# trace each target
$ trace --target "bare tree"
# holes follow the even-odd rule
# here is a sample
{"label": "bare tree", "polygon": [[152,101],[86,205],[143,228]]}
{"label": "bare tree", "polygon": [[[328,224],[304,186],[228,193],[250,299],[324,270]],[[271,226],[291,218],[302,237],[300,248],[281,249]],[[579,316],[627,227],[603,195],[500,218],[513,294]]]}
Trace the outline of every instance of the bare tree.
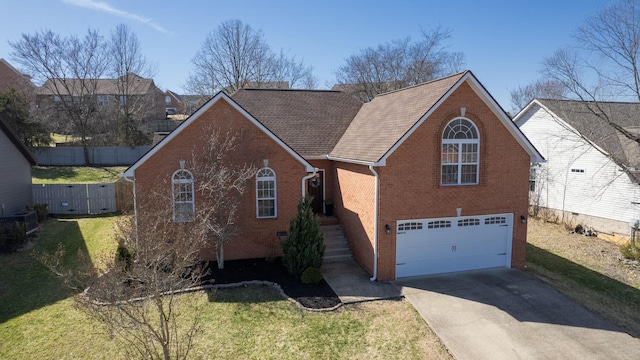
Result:
{"label": "bare tree", "polygon": [[413,43],[409,37],[379,45],[375,48],[370,47],[362,50],[357,54],[346,58],[346,63],[338,68],[335,73],[337,84],[344,90],[365,101],[369,101],[378,94],[425,82],[446,75],[460,71],[464,63],[464,54],[457,52],[447,51],[444,43],[450,36],[450,31],[438,27],[428,31],[422,29],[422,39]]}
{"label": "bare tree", "polygon": [[84,38],[73,36],[64,38],[50,31],[42,31],[33,35],[23,34],[21,40],[14,42],[9,42],[13,50],[12,57],[15,61],[28,71],[36,82],[44,83],[44,90],[55,97],[55,108],[61,110],[64,116],[69,122],[75,134],[79,135],[84,150],[85,160],[89,164],[89,156],[88,152],[89,140],[94,133],[95,125],[100,120],[100,114],[97,110],[97,80],[105,74],[109,65],[109,59],[107,51],[107,44],[101,35],[96,31],[89,29]]}
{"label": "bare tree", "polygon": [[207,35],[201,47],[192,60],[194,68],[187,81],[186,87],[190,93],[210,96],[221,90],[230,93],[247,86],[258,87],[263,87],[268,84],[271,88],[275,82],[289,82],[287,87],[307,86],[314,85],[311,67],[305,67],[302,62],[295,59],[286,57],[282,52],[275,54],[265,40],[261,31],[253,29],[250,25],[244,24],[239,20],[230,20],[224,22]]}
{"label": "bare tree", "polygon": [[567,90],[567,95],[571,98],[588,102],[590,111],[632,141],[640,143],[640,133],[631,131],[613,118],[608,113],[600,104],[604,101],[640,101],[640,75],[639,71],[640,39],[640,0],[622,0],[605,8],[595,16],[588,18],[575,34],[576,46],[559,50],[543,61],[543,74],[546,78],[559,83]]}
{"label": "bare tree", "polygon": [[566,91],[562,84],[557,81],[549,80],[539,80],[525,86],[521,86],[516,89],[510,91],[511,101],[512,109],[511,107],[512,114],[516,114],[528,104],[532,100],[536,98],[553,99],[563,99]]}
{"label": "bare tree", "polygon": [[146,86],[146,82],[140,82],[141,78],[153,78],[157,71],[147,60],[142,53],[140,44],[136,35],[125,24],[119,24],[112,33],[109,47],[112,60],[109,72],[116,88],[120,106],[118,128],[121,138],[119,142],[123,144],[132,146],[139,145],[148,141],[141,128],[142,122],[149,112],[156,99],[148,97],[153,95],[139,95],[148,92],[142,87]]}
{"label": "bare tree", "polygon": [[248,164],[234,165],[227,159],[236,149],[238,141],[237,137],[231,132],[223,134],[217,127],[203,133],[208,134],[203,146],[193,150],[193,175],[197,180],[196,191],[200,194],[198,210],[195,217],[195,221],[205,235],[215,246],[218,268],[224,269],[224,245],[237,232],[237,220],[240,201],[246,189],[246,182],[255,175],[256,167]]}

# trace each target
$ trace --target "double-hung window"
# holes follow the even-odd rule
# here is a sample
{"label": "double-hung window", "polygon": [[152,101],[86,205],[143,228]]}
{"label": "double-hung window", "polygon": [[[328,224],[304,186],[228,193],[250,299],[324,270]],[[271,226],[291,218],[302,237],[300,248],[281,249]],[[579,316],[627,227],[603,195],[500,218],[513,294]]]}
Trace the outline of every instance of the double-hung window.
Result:
{"label": "double-hung window", "polygon": [[188,222],[194,219],[195,204],[194,199],[194,181],[192,173],[184,169],[180,169],[173,174],[172,179],[173,211],[173,220],[176,222]]}
{"label": "double-hung window", "polygon": [[259,170],[256,175],[256,198],[257,218],[273,218],[277,217],[277,200],[276,196],[277,192],[276,181],[276,173],[271,169],[266,167]]}
{"label": "double-hung window", "polygon": [[441,185],[457,185],[478,184],[479,180],[479,136],[477,127],[470,120],[463,118],[457,118],[448,123],[444,130],[442,138],[441,165]]}

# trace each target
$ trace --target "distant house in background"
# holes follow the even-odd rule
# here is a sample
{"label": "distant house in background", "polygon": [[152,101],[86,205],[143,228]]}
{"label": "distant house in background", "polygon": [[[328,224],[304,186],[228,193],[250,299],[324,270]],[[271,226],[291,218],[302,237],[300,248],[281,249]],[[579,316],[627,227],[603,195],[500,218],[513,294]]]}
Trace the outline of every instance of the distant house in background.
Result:
{"label": "distant house in background", "polygon": [[17,135],[5,122],[0,119],[0,175],[0,214],[1,216],[5,216],[23,212],[32,205],[31,170],[31,166],[36,165],[36,160],[29,150],[21,141]]}
{"label": "distant house in background", "polygon": [[[127,74],[128,78],[122,77],[118,79],[67,79],[63,81],[59,79],[48,79],[37,91],[36,100],[39,107],[44,108],[51,106],[55,106],[63,101],[71,101],[75,97],[90,95],[95,95],[97,106],[117,107],[126,102],[131,103],[135,102],[136,111],[142,111],[142,117],[144,121],[163,119],[166,115],[165,94],[157,87],[152,79],[144,78],[134,74]],[[95,87],[95,91],[91,88]]]}
{"label": "distant house in background", "polygon": [[35,95],[37,87],[32,83],[30,77],[27,75],[23,74],[17,70],[6,61],[0,57],[0,92],[6,92],[14,88],[21,96],[29,101],[29,102],[34,103],[35,99]]}
{"label": "distant house in background", "polygon": [[[636,136],[640,136],[640,103],[566,101],[535,99],[524,108],[513,120],[546,159],[547,163],[534,166],[531,171],[531,204],[554,210],[559,218],[570,224],[593,227],[596,231],[629,235],[630,225],[640,218],[640,144],[625,137],[620,130],[627,131]],[[619,130],[603,119],[607,118],[620,126]]]}
{"label": "distant house in background", "polygon": [[184,107],[181,98],[181,96],[174,92],[166,89],[165,94],[165,107],[166,115],[184,114]]}

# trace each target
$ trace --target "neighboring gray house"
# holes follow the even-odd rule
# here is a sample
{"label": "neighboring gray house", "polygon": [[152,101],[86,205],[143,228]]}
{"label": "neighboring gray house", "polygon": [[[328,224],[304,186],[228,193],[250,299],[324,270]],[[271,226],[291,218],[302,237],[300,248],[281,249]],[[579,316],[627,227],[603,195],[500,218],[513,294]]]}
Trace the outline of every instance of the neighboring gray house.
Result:
{"label": "neighboring gray house", "polygon": [[0,118],[0,175],[0,214],[1,216],[5,216],[23,212],[32,205],[31,166],[36,165],[36,160],[29,150],[10,127]]}

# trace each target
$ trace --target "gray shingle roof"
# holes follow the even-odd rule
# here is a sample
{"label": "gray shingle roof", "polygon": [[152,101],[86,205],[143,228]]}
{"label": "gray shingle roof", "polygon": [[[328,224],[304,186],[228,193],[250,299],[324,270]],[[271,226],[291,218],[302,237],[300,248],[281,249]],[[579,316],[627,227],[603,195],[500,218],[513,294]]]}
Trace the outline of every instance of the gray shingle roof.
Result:
{"label": "gray shingle roof", "polygon": [[332,157],[370,162],[375,162],[379,160],[419,121],[467,72],[462,72],[444,78],[388,93],[379,95],[368,103],[364,104],[338,143],[330,154]]}
{"label": "gray shingle roof", "polygon": [[362,102],[344,93],[335,91],[317,90],[287,90],[265,89],[242,89],[231,95],[232,99],[299,154],[305,157],[325,155],[332,150],[362,106]]}
{"label": "gray shingle roof", "polygon": [[[77,96],[89,94],[104,95],[116,95],[121,93],[117,86],[119,80],[115,79],[103,79],[87,80],[70,78],[64,80],[64,84],[62,79],[48,79],[37,91],[38,95],[68,95]],[[135,74],[129,74],[132,78],[129,83],[129,89],[127,93],[130,95],[146,95],[154,83],[152,79],[143,78]],[[97,91],[84,89],[82,87],[95,86]],[[55,92],[56,86],[58,90]],[[68,94],[69,91],[73,94]]]}
{"label": "gray shingle roof", "polygon": [[536,100],[574,128],[583,136],[611,155],[618,164],[625,165],[633,168],[640,169],[640,144],[626,137],[603,119],[607,118],[620,125],[626,130],[636,135],[640,135],[640,103],[604,102],[589,102],[566,100],[556,100],[538,99]]}

